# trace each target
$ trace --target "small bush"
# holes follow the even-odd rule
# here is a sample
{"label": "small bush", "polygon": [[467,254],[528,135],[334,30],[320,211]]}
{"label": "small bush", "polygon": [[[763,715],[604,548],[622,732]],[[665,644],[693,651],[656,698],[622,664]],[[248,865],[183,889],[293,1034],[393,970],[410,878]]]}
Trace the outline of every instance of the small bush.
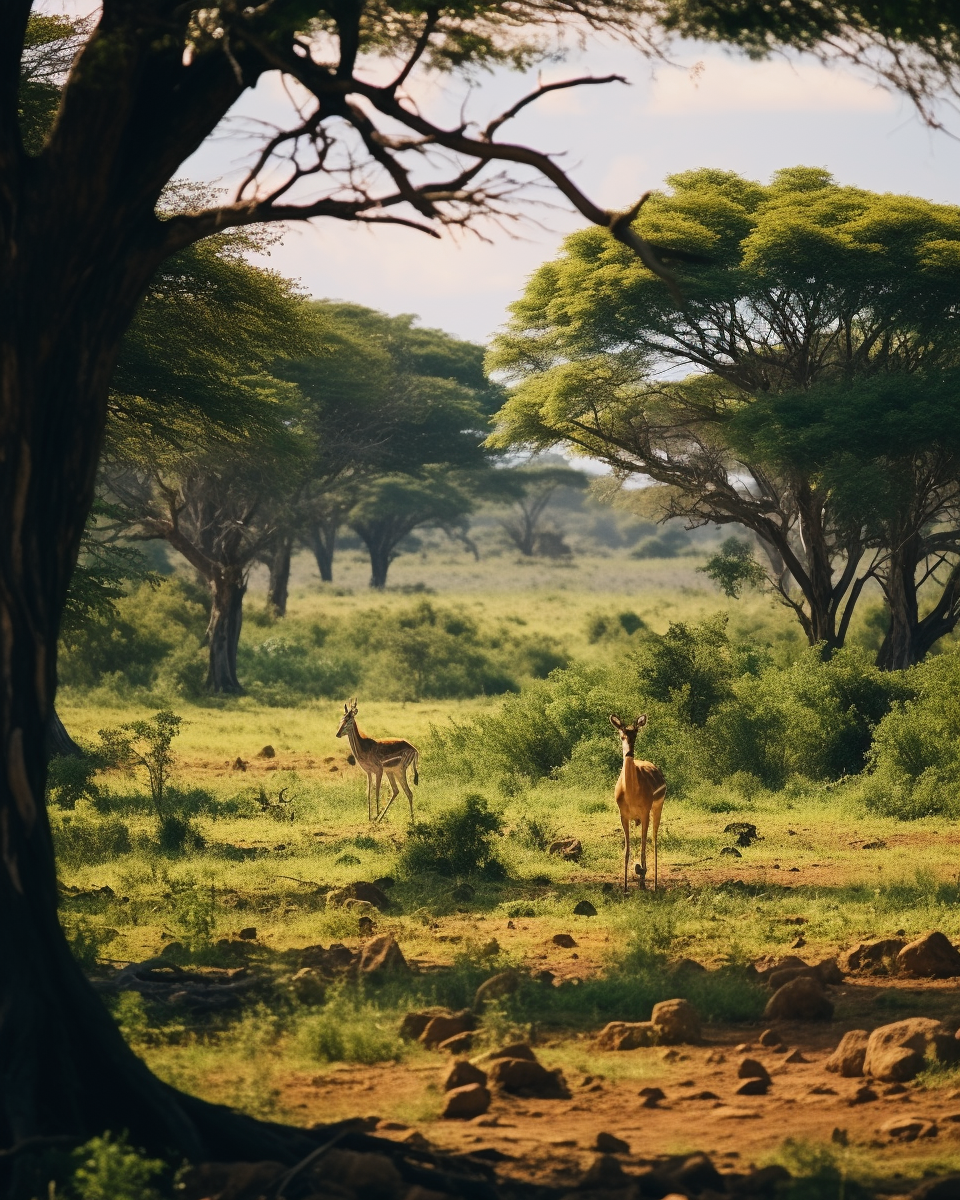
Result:
{"label": "small bush", "polygon": [[202,884],[191,878],[185,878],[172,883],[169,899],[172,918],[179,927],[189,948],[195,952],[210,949],[217,926],[218,905],[214,885]]}
{"label": "small bush", "polygon": [[102,959],[104,950],[117,935],[117,931],[97,925],[87,918],[79,915],[65,916],[62,922],[64,932],[74,958],[86,971],[94,968]]}
{"label": "small bush", "polygon": [[351,1011],[345,997],[340,996],[331,1000],[322,1012],[306,1017],[300,1024],[297,1039],[303,1052],[314,1060],[326,1062],[353,1062],[367,1064],[399,1060],[403,1054],[403,1045],[396,1033],[384,1027],[383,1015],[371,1006],[358,1005]]}
{"label": "small bush", "polygon": [[51,822],[57,859],[69,865],[92,864],[110,861],[121,855],[129,853],[132,847],[128,826],[118,817],[99,818],[79,811],[60,815],[51,812]]}
{"label": "small bush", "polygon": [[502,833],[502,821],[499,815],[491,811],[485,798],[478,794],[469,794],[459,803],[436,816],[430,825],[420,824],[412,826],[398,860],[398,869],[407,877],[416,877],[433,873],[453,877],[484,873],[492,877],[502,877],[503,867],[496,855],[493,838]]}
{"label": "small bush", "polygon": [[161,852],[169,855],[178,856],[198,852],[204,848],[205,840],[200,832],[188,818],[172,813],[161,820],[158,827],[157,840]]}
{"label": "small bush", "polygon": [[80,1200],[152,1200],[159,1194],[148,1184],[165,1169],[162,1160],[149,1159],[129,1146],[124,1136],[115,1138],[108,1132],[101,1137],[92,1139],[74,1151],[73,1158],[76,1165],[71,1182],[71,1191]]}
{"label": "small bush", "polygon": [[49,800],[63,809],[73,810],[79,800],[87,799],[93,801],[99,799],[100,789],[93,779],[104,763],[95,753],[85,753],[81,755],[56,755],[49,760],[47,774],[47,791]]}
{"label": "small bush", "polygon": [[520,820],[511,834],[524,845],[534,850],[545,851],[551,843],[559,837],[558,833],[554,825],[546,818],[525,815]]}
{"label": "small bush", "polygon": [[274,706],[295,706],[305,698],[340,696],[356,686],[359,679],[358,668],[352,659],[320,654],[317,645],[309,645],[282,637],[272,637],[252,647],[242,642],[238,654],[238,671],[254,697],[263,703]]}

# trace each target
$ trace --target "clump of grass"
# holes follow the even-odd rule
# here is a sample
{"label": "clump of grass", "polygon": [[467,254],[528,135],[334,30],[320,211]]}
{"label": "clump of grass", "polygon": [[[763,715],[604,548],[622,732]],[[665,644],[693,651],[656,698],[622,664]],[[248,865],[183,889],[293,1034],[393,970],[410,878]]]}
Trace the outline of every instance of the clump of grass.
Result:
{"label": "clump of grass", "polygon": [[300,1053],[314,1062],[346,1062],[371,1064],[388,1061],[398,1061],[403,1057],[404,1046],[395,1030],[395,1023],[387,1019],[383,1011],[368,1003],[363,1002],[343,991],[338,991],[321,1011],[299,1021],[296,1036],[297,1047]]}

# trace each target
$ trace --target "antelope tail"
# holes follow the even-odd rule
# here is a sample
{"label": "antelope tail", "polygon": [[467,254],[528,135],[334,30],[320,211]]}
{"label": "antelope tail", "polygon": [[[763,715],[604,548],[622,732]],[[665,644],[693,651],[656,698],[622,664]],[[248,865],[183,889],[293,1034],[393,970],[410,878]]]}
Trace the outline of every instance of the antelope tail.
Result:
{"label": "antelope tail", "polygon": [[419,781],[418,766],[419,754],[417,753],[414,758],[413,763],[413,781],[414,785],[418,785]]}

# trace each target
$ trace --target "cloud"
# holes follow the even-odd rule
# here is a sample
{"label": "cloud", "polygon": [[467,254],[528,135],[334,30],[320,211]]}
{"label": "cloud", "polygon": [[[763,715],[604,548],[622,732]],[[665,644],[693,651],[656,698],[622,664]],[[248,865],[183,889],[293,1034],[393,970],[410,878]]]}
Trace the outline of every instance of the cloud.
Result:
{"label": "cloud", "polygon": [[653,82],[645,112],[663,115],[728,112],[885,112],[894,110],[898,103],[892,95],[851,74],[807,62],[793,63],[783,60],[758,62],[709,56],[688,72],[664,69]]}

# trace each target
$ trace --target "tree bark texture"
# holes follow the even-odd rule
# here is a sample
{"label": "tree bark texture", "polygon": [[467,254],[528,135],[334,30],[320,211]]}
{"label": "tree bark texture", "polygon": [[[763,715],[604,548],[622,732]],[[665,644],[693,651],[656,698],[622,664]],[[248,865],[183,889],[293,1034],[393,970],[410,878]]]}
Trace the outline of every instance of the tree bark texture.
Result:
{"label": "tree bark texture", "polygon": [[333,582],[333,564],[337,535],[339,531],[340,523],[339,518],[335,520],[314,522],[309,527],[308,534],[310,547],[315,557],[318,569],[322,582]]}
{"label": "tree bark texture", "polygon": [[269,569],[268,602],[278,617],[286,616],[292,553],[292,537],[285,536],[278,539],[271,551],[268,565]]}
{"label": "tree bark texture", "polygon": [[937,641],[954,630],[960,620],[960,563],[947,569],[947,576],[934,607],[921,618],[919,594],[923,577],[920,573],[927,556],[921,532],[905,537],[894,548],[881,580],[888,609],[888,628],[877,655],[877,666],[884,670],[900,670],[915,665],[923,660]]}
{"label": "tree bark texture", "polygon": [[237,568],[224,568],[210,580],[211,610],[207,633],[209,660],[206,687],[210,692],[239,695],[244,693],[237,675],[237,656],[242,626],[242,607],[247,585],[245,572]]}

